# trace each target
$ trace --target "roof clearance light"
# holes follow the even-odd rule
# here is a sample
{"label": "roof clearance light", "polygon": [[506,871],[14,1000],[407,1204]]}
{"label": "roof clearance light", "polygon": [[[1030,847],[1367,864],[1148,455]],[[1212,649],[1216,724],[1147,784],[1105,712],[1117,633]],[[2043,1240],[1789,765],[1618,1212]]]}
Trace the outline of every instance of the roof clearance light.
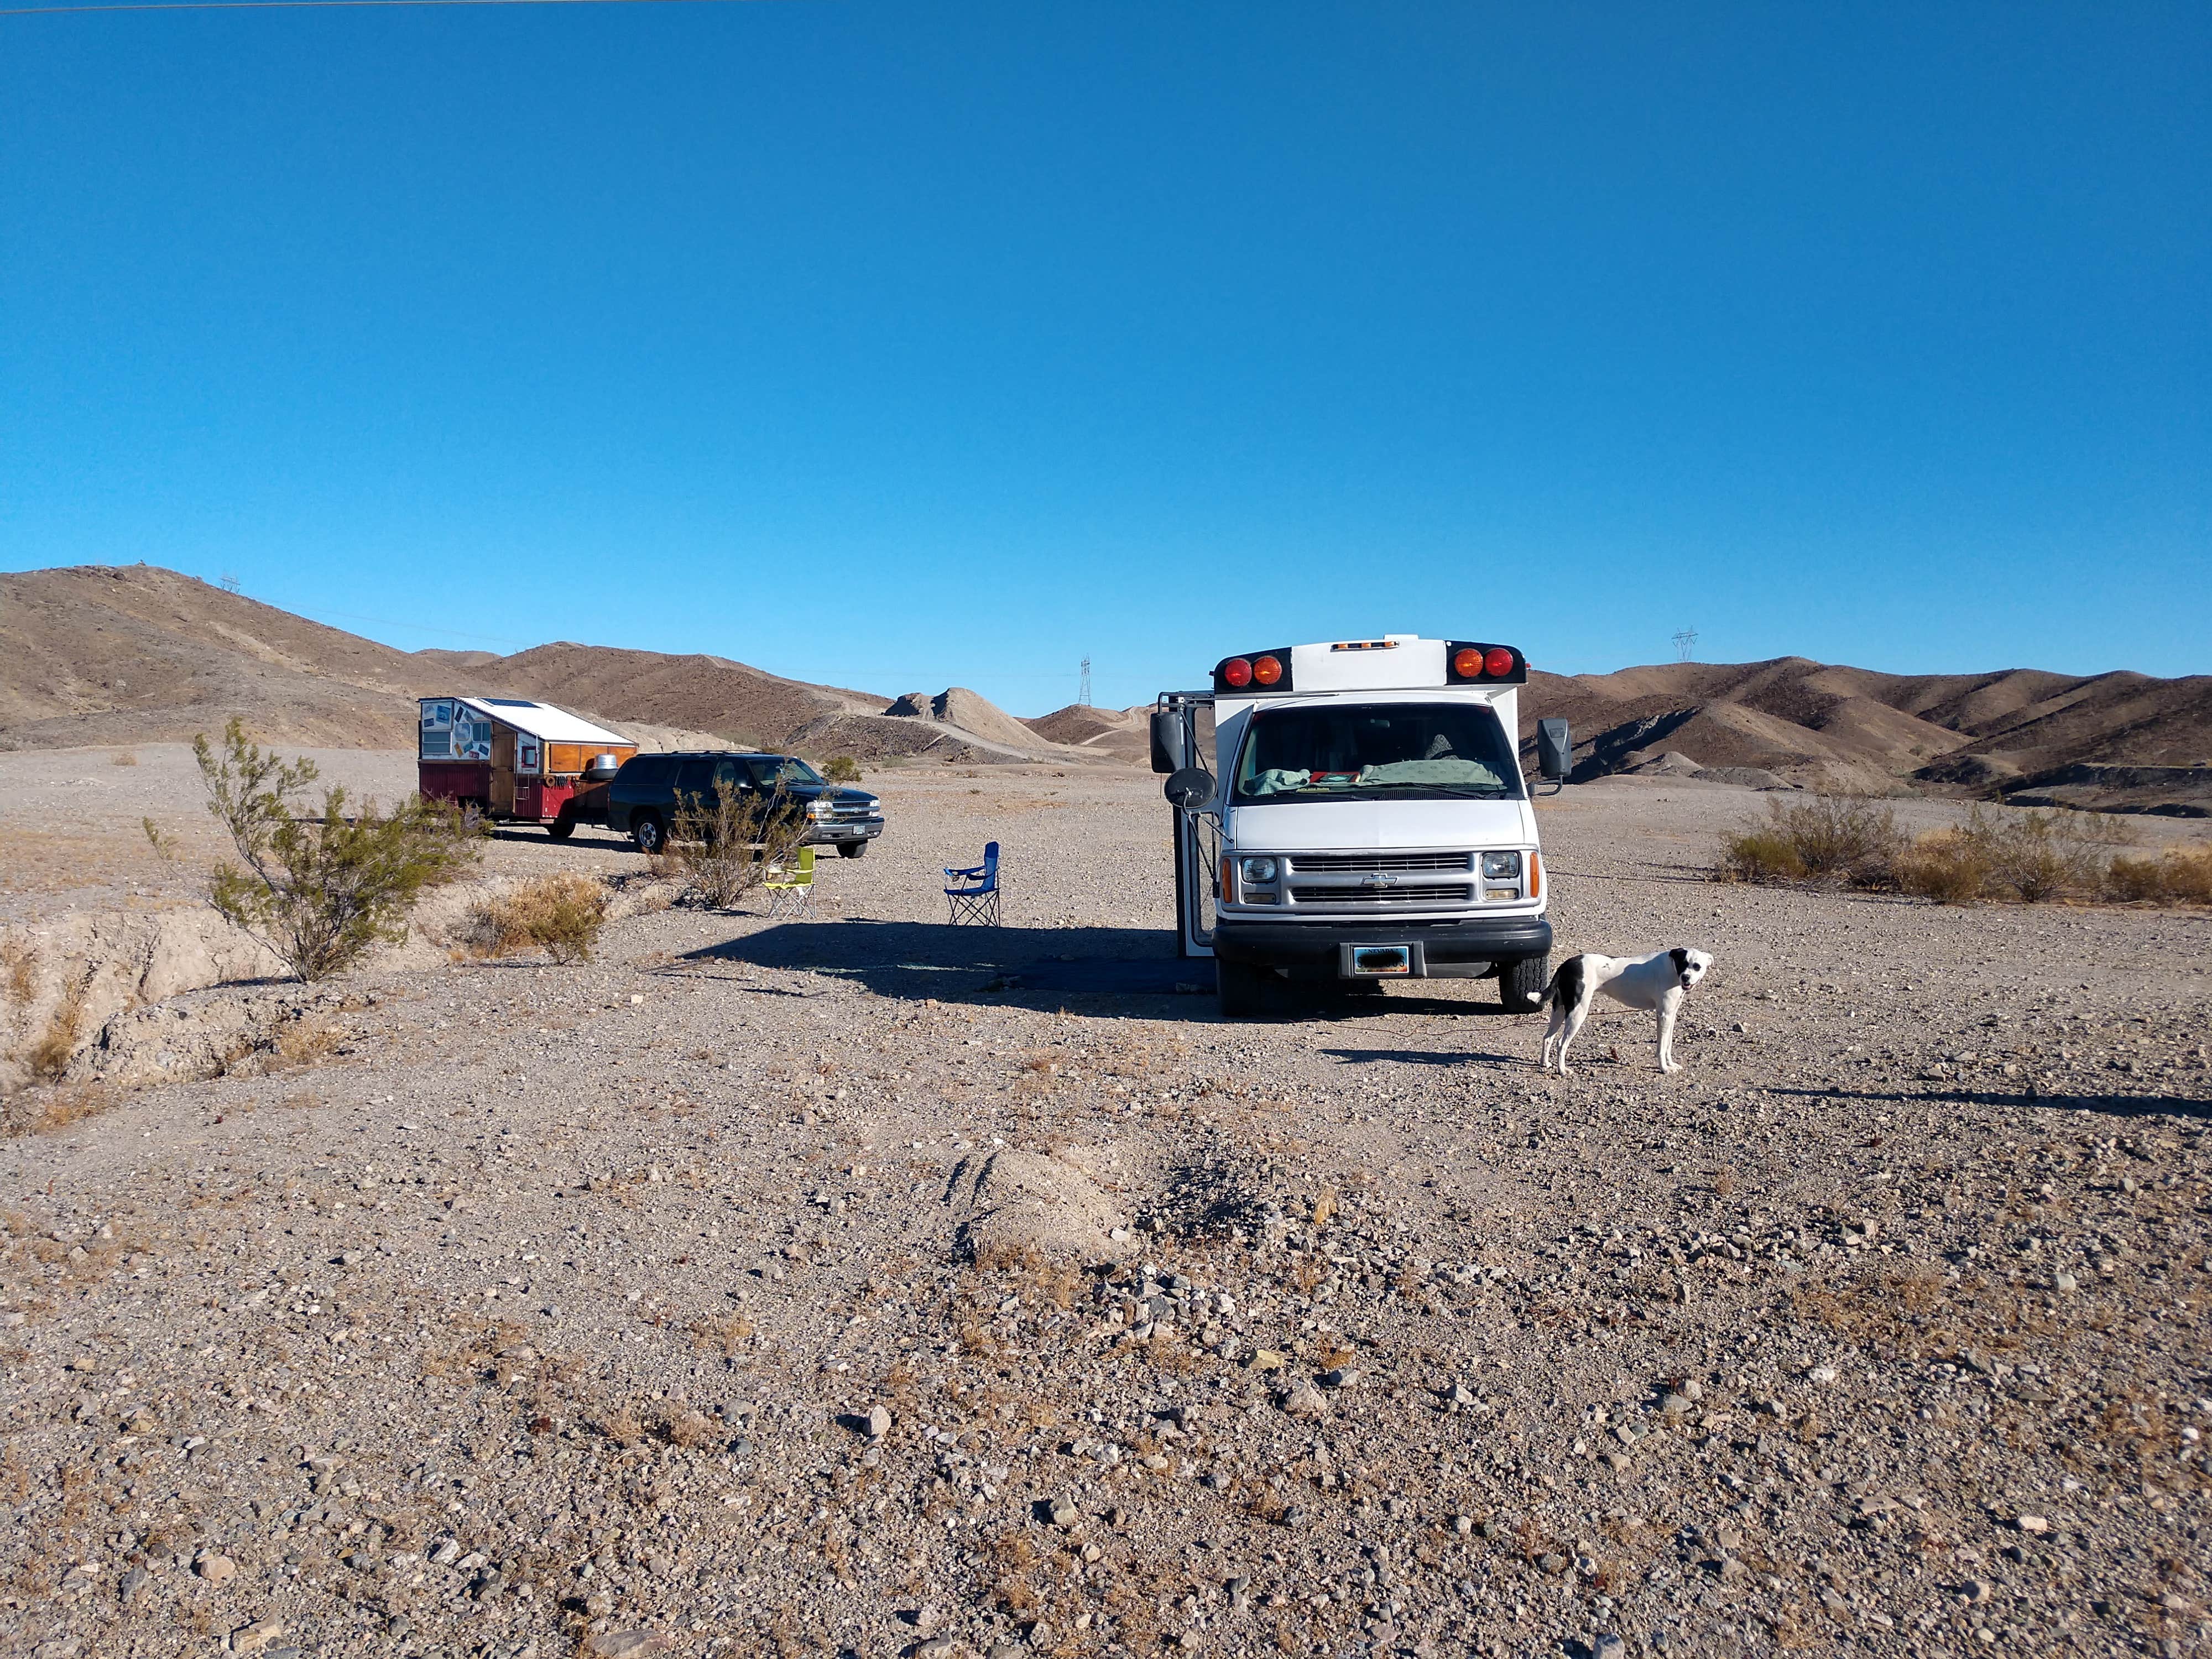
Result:
{"label": "roof clearance light", "polygon": [[1224,682],[1232,688],[1243,688],[1253,679],[1253,664],[1242,657],[1231,659],[1224,664],[1221,672]]}
{"label": "roof clearance light", "polygon": [[1503,647],[1492,647],[1482,659],[1482,668],[1490,677],[1501,678],[1510,675],[1514,667],[1514,654],[1509,648]]}
{"label": "roof clearance light", "polygon": [[1251,665],[1251,673],[1254,682],[1263,686],[1273,686],[1280,681],[1283,672],[1282,663],[1273,655],[1262,655]]}
{"label": "roof clearance light", "polygon": [[1484,671],[1484,656],[1479,649],[1471,647],[1460,650],[1454,656],[1452,668],[1455,674],[1462,678],[1470,679],[1480,678]]}

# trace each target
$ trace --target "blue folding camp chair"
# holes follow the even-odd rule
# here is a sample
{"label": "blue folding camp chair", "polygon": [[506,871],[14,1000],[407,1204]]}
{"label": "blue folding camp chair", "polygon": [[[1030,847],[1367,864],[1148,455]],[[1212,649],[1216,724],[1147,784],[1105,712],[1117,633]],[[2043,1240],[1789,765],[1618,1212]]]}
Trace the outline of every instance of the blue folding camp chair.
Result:
{"label": "blue folding camp chair", "polygon": [[985,846],[983,864],[969,869],[945,868],[944,873],[950,884],[943,889],[949,902],[951,925],[968,923],[1000,927],[1000,893],[998,877],[1000,846],[994,840]]}

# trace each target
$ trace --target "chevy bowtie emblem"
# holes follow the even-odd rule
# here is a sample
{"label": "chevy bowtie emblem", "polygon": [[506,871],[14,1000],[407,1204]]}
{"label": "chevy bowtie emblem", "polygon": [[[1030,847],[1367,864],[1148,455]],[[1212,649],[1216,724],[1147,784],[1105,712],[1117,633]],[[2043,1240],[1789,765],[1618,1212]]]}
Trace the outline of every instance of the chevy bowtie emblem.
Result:
{"label": "chevy bowtie emblem", "polygon": [[1396,884],[1398,877],[1389,873],[1375,872],[1362,876],[1362,885],[1368,888],[1382,889]]}

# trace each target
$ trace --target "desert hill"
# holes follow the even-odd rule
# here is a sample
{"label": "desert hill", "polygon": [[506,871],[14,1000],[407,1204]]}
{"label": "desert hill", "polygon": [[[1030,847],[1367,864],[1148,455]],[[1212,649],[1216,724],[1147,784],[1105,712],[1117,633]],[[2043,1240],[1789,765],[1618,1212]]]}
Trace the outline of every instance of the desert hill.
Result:
{"label": "desert hill", "polygon": [[[2100,768],[2128,771],[2130,789],[2155,788],[2144,769],[2199,769],[2212,760],[2212,675],[2166,680],[2124,672],[2081,678],[2022,669],[1970,675],[1897,676],[1785,657],[1751,665],[1669,664],[1569,678],[1534,672],[1523,699],[1524,720],[1563,714],[1574,726],[1577,778],[1647,769],[1678,773],[1704,769],[1735,781],[1841,785],[1880,790],[1907,784],[1988,793],[2048,787],[2089,788]],[[2212,793],[2212,773],[2164,779],[2181,796]]]}
{"label": "desert hill", "polygon": [[1140,766],[1149,764],[1150,748],[1148,720],[1152,706],[1140,705],[1126,709],[1103,708],[1078,703],[1023,722],[1036,732],[1053,742],[1106,753]]}
{"label": "desert hill", "polygon": [[[416,697],[447,692],[536,696],[626,730],[654,746],[721,742],[861,758],[1145,765],[1146,710],[1071,707],[1023,721],[963,687],[896,697],[783,678],[724,657],[556,642],[504,656],[481,651],[401,652],[163,568],[143,566],[58,568],[0,576],[0,747],[48,747],[185,739],[239,715],[265,741],[387,749],[412,745]],[[1566,715],[1575,728],[1577,777],[1647,769],[1759,784],[1836,784],[1881,791],[1905,786],[2076,805],[2212,808],[2212,675],[2167,680],[2124,672],[2080,678],[2027,669],[1964,675],[1895,676],[1792,657],[1744,665],[1667,664],[1570,678],[1535,672],[1522,702],[1526,731],[1540,715]]]}
{"label": "desert hill", "polygon": [[722,743],[879,760],[908,755],[955,761],[1097,761],[1098,754],[1068,750],[963,688],[901,699],[782,678],[726,658],[556,642],[506,656],[483,651],[401,652],[163,568],[143,566],[67,568],[0,575],[0,747],[46,747],[185,740],[239,716],[264,742],[406,750],[416,741],[416,697],[448,693],[535,696],[601,720],[656,748]]}

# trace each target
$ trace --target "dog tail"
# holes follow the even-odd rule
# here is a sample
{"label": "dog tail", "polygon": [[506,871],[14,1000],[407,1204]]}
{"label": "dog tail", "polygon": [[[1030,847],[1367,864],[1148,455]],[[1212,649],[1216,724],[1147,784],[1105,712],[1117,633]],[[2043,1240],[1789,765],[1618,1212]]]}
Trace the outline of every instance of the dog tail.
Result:
{"label": "dog tail", "polygon": [[1578,955],[1567,958],[1559,964],[1549,984],[1540,996],[1536,1009],[1540,1012],[1557,998],[1564,1008],[1571,1010],[1580,1000],[1583,978],[1583,958]]}

